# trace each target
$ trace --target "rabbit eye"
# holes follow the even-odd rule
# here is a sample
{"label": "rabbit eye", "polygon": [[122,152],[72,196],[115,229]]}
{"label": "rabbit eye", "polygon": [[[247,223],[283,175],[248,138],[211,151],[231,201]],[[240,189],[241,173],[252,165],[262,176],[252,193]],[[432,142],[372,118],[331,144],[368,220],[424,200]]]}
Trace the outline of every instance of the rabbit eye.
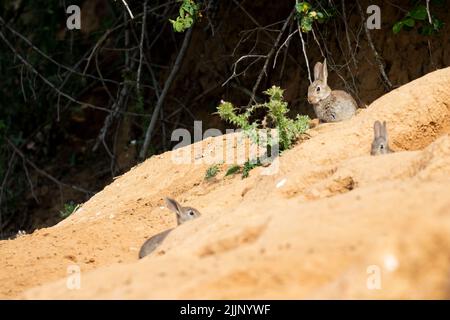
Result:
{"label": "rabbit eye", "polygon": [[320,92],[320,87],[317,87],[316,90],[316,92]]}
{"label": "rabbit eye", "polygon": [[384,145],[382,143],[380,146],[380,149],[384,149]]}
{"label": "rabbit eye", "polygon": [[194,216],[194,212],[192,211],[190,211],[189,214],[190,216]]}

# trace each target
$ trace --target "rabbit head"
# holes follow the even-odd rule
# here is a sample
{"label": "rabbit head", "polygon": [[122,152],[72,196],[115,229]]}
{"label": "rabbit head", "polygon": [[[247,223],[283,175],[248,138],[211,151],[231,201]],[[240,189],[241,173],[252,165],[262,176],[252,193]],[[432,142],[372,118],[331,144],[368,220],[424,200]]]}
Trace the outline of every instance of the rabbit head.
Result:
{"label": "rabbit head", "polygon": [[309,86],[308,91],[308,102],[311,104],[317,104],[321,101],[325,99],[330,95],[332,90],[327,84],[327,79],[328,75],[326,58],[323,64],[320,62],[316,62],[314,69],[314,82]]}
{"label": "rabbit head", "polygon": [[390,152],[389,146],[388,143],[388,137],[387,132],[386,121],[384,121],[382,125],[380,121],[375,121],[374,126],[374,138],[371,147],[371,155],[375,155],[386,154]]}
{"label": "rabbit head", "polygon": [[180,205],[177,201],[171,198],[165,198],[165,201],[168,209],[176,213],[177,217],[177,221],[178,225],[179,225],[185,222],[196,218],[200,216],[200,212],[196,209],[191,207],[184,207]]}

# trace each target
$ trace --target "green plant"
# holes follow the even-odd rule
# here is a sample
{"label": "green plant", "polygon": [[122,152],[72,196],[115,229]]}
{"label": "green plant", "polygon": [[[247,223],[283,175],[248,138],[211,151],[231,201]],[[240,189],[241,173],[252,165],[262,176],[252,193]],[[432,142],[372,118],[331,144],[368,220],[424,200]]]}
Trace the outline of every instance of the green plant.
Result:
{"label": "green plant", "polygon": [[303,134],[309,127],[309,117],[297,115],[296,119],[291,119],[286,116],[289,111],[287,102],[284,101],[283,94],[284,90],[278,87],[274,86],[263,93],[269,96],[269,101],[264,105],[268,110],[268,115],[274,123],[279,135],[280,145],[280,151],[286,150],[290,148],[299,135]]}
{"label": "green plant", "polygon": [[73,201],[67,202],[69,203],[64,204],[63,210],[59,211],[61,219],[62,218],[66,218],[70,216],[73,212],[75,212],[79,205],[75,204]]}
{"label": "green plant", "polygon": [[175,20],[169,19],[173,27],[176,32],[183,32],[188,29],[191,28],[197,18],[201,16],[199,10],[199,5],[193,0],[177,0],[182,3],[179,10],[179,15]]}
{"label": "green plant", "polygon": [[298,21],[301,32],[307,33],[312,30],[313,22],[316,21],[322,23],[332,16],[331,12],[324,9],[322,5],[317,8],[313,7],[311,3],[303,1],[299,2],[297,1],[295,6],[296,12],[296,17]]}
{"label": "green plant", "polygon": [[205,175],[205,179],[210,179],[216,176],[220,170],[219,166],[220,165],[216,164],[208,168]]}
{"label": "green plant", "polygon": [[[423,35],[431,35],[436,33],[440,31],[444,24],[441,20],[430,14],[430,17],[429,17],[426,6],[420,4],[416,4],[413,9],[408,12],[407,13],[404,18],[394,24],[392,29],[394,34],[397,34],[406,27],[410,29],[419,24],[419,33]],[[431,23],[429,22],[431,17]]]}
{"label": "green plant", "polygon": [[237,173],[241,170],[241,167],[238,165],[233,165],[229,168],[228,169],[225,175],[225,176],[229,176]]}
{"label": "green plant", "polygon": [[245,163],[244,163],[242,171],[242,179],[246,178],[249,176],[249,172],[253,169],[257,167],[262,165],[260,161],[258,160],[250,160]]}
{"label": "green plant", "polygon": [[283,151],[290,148],[297,138],[309,128],[309,117],[297,115],[296,119],[291,119],[286,116],[289,111],[288,106],[283,97],[283,91],[280,87],[274,86],[264,92],[269,98],[269,102],[254,105],[241,114],[237,114],[233,105],[229,102],[222,101],[217,110],[220,117],[242,129],[245,135],[249,137],[254,143],[260,145],[266,141],[259,141],[259,136],[257,132],[258,127],[258,123],[249,121],[250,117],[255,110],[262,108],[267,110],[267,118],[272,121],[278,134],[279,142],[272,139],[268,139],[268,147],[271,148],[278,142],[280,151]]}

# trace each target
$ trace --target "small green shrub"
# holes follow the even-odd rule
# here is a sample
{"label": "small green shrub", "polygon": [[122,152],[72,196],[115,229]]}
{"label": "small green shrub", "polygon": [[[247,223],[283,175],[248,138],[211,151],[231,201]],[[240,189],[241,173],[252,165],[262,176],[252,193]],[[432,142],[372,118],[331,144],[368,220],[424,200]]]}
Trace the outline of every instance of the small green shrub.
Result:
{"label": "small green shrub", "polygon": [[[298,137],[305,132],[309,127],[309,117],[297,115],[296,119],[291,119],[286,116],[289,111],[287,103],[283,98],[283,91],[280,87],[274,86],[264,92],[269,98],[269,102],[254,105],[241,114],[237,114],[233,105],[229,102],[223,101],[217,108],[219,116],[224,120],[233,124],[243,130],[244,134],[248,136],[253,142],[259,144],[257,130],[259,125],[256,121],[251,123],[249,121],[251,114],[257,109],[264,108],[267,112],[267,118],[273,122],[274,126],[278,133],[279,139],[279,149],[282,151],[289,149]],[[269,147],[273,147],[274,141],[268,141]]]}
{"label": "small green shrub", "polygon": [[[295,119],[288,118],[287,115],[289,111],[287,102],[284,101],[283,94],[284,91],[279,87],[273,86],[264,92],[269,98],[267,102],[260,104],[256,104],[247,109],[244,113],[238,114],[236,108],[229,102],[222,101],[217,109],[217,113],[223,120],[227,121],[243,130],[243,133],[250,138],[252,142],[257,144],[263,147],[267,147],[268,152],[277,144],[280,152],[291,148],[294,143],[300,135],[306,132],[309,128],[309,117],[297,115]],[[278,134],[278,138],[276,141],[269,133],[267,141],[260,141],[260,135],[258,135],[258,129],[259,125],[257,121],[250,122],[250,118],[256,109],[266,109],[266,118],[272,123]],[[261,165],[260,159],[257,160],[247,161],[242,168],[242,177],[246,178],[251,170],[256,167]],[[234,174],[240,170],[240,168],[233,167],[228,170],[227,175]]]}
{"label": "small green shrub", "polygon": [[72,213],[76,211],[76,209],[80,206],[71,201],[65,204],[63,210],[60,211],[60,217],[65,219],[65,218],[69,217]]}
{"label": "small green shrub", "polygon": [[205,175],[205,179],[210,179],[216,176],[220,170],[219,165],[215,164],[208,168]]}
{"label": "small green shrub", "polygon": [[431,18],[431,22],[430,24],[426,6],[417,4],[414,8],[407,13],[404,18],[394,24],[392,29],[394,34],[398,34],[402,30],[405,28],[407,29],[411,29],[417,25],[420,26],[418,30],[420,34],[425,35],[431,35],[436,33],[440,31],[444,24],[441,20],[434,16],[430,12]]}
{"label": "small green shrub", "polygon": [[234,165],[229,168],[228,169],[225,175],[226,176],[234,175],[234,174],[238,173],[241,169],[242,168],[238,165]]}
{"label": "small green shrub", "polygon": [[260,161],[259,160],[255,161],[251,161],[249,160],[244,164],[242,172],[242,179],[243,179],[248,177],[251,170],[257,167],[262,165]]}

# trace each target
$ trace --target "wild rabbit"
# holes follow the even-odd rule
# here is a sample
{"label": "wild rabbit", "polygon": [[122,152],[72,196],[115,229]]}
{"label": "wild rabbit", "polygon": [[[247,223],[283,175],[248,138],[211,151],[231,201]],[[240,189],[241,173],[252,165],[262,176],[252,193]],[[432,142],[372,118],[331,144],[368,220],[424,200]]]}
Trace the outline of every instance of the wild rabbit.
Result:
{"label": "wild rabbit", "polygon": [[[177,226],[185,222],[196,218],[200,216],[200,212],[196,209],[191,207],[184,207],[179,204],[176,200],[169,198],[165,198],[167,208],[176,213],[177,217]],[[166,237],[173,229],[172,228],[156,235],[148,239],[142,246],[139,253],[139,257],[140,259],[146,256],[155,250],[163,241]]]}
{"label": "wild rabbit", "polygon": [[382,125],[378,120],[374,122],[374,138],[371,147],[371,155],[379,155],[384,154],[391,153],[393,152],[390,148],[388,143],[388,139],[386,121],[384,121]]}
{"label": "wild rabbit", "polygon": [[338,90],[332,90],[327,84],[327,79],[328,75],[326,58],[323,64],[320,62],[316,62],[314,69],[314,82],[308,87],[308,102],[313,105],[315,113],[321,122],[336,122],[346,120],[352,117],[356,112],[357,108],[357,104],[351,95],[344,91]]}

